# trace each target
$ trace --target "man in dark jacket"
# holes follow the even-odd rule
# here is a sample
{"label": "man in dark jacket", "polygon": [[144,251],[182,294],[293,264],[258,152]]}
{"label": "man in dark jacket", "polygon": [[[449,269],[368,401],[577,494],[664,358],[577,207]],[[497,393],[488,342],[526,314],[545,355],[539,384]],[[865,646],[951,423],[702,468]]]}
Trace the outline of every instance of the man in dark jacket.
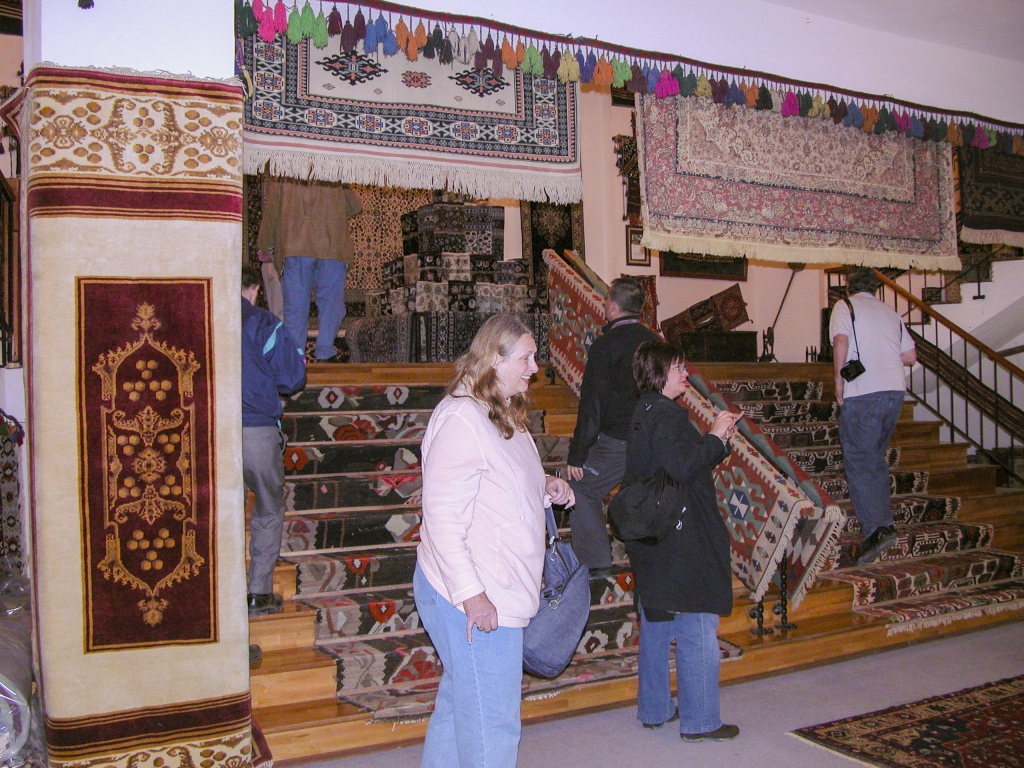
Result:
{"label": "man in dark jacket", "polygon": [[281,321],[269,311],[254,306],[260,287],[260,273],[252,266],[242,266],[242,321],[242,450],[244,484],[257,496],[250,522],[250,561],[247,602],[249,616],[256,616],[280,611],[283,607],[283,597],[273,593],[273,572],[280,550],[284,516],[284,459],[285,438],[280,428],[281,404],[280,395],[295,392],[305,383],[305,360],[297,345],[289,336]]}
{"label": "man in dark jacket", "polygon": [[618,278],[612,282],[605,302],[606,324],[602,333],[591,345],[582,383],[576,427],[568,455],[568,477],[577,499],[571,517],[572,546],[580,561],[594,574],[606,573],[613,562],[602,500],[622,479],[625,468],[628,433],[633,410],[639,396],[632,372],[633,354],[641,343],[659,338],[638,319],[645,300],[643,289],[631,278]]}

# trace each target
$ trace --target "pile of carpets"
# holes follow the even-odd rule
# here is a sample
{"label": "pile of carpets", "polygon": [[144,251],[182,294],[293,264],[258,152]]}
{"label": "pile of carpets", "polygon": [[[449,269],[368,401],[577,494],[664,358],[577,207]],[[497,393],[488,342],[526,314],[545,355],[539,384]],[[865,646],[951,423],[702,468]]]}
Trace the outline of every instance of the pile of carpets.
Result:
{"label": "pile of carpets", "polygon": [[524,259],[504,260],[504,208],[496,206],[435,202],[402,216],[403,256],[383,264],[383,289],[365,291],[366,317],[356,321],[347,336],[351,362],[452,362],[465,352],[482,323],[493,314],[507,313],[519,315],[538,339],[538,360],[547,360],[549,315],[546,273],[537,273],[540,284],[532,284],[530,265]]}

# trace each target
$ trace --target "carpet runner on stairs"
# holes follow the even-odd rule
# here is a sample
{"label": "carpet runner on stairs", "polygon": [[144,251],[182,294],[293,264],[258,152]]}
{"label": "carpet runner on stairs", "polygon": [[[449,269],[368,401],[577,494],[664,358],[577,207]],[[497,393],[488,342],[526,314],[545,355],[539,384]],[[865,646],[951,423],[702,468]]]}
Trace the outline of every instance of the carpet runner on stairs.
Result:
{"label": "carpet runner on stairs", "polygon": [[[310,387],[287,402],[281,426],[291,441],[287,451],[286,516],[282,556],[296,567],[297,601],[316,609],[315,646],[337,661],[338,697],[365,710],[375,721],[424,718],[431,710],[440,670],[430,641],[419,625],[411,590],[421,515],[420,442],[432,408],[442,399],[445,387],[436,385]],[[1016,555],[991,551],[992,527],[957,521],[960,498],[928,494],[928,471],[902,471],[898,446],[889,452],[898,540],[879,564],[852,569],[862,536],[850,506],[835,423],[836,405],[827,399],[825,383],[812,381],[715,381],[716,390],[737,403],[778,445],[789,449],[789,460],[806,471],[847,512],[839,540],[821,576],[853,585],[858,614],[889,625],[889,631],[1024,604],[1024,575]],[[636,675],[637,622],[632,603],[633,580],[619,542],[613,554],[617,564],[610,575],[592,581],[591,619],[571,667],[556,680],[524,679],[523,698],[543,698],[583,683]],[[530,425],[543,460],[550,470],[565,464],[569,440],[544,433],[545,412],[532,412]],[[723,661],[740,658],[741,649],[720,639]]]}
{"label": "carpet runner on stairs", "polygon": [[[291,440],[286,452],[286,510],[282,556],[296,567],[297,594],[294,599],[316,610],[315,647],[336,659],[339,696],[380,718],[428,715],[440,670],[432,646],[420,627],[411,591],[421,513],[420,442],[431,411],[445,394],[442,385],[312,387],[287,401],[281,427]],[[524,695],[545,694],[589,680],[607,679],[636,674],[637,625],[632,603],[632,572],[618,564],[607,577],[592,580],[592,615],[571,670],[556,681],[525,680]],[[549,469],[565,465],[569,439],[544,434],[544,411],[531,413],[531,429],[543,462]],[[722,640],[723,659],[740,658],[742,650]],[[624,562],[624,550],[616,543],[616,561]]]}
{"label": "carpet runner on stairs", "polygon": [[[810,475],[826,494],[839,501],[847,517],[843,529],[821,572],[821,578],[848,583],[855,589],[854,612],[860,616],[886,622],[890,634],[910,631],[986,614],[1024,607],[1024,584],[1021,555],[992,550],[993,526],[968,524],[956,519],[961,506],[960,497],[928,494],[929,471],[905,471],[900,467],[901,449],[893,445],[886,456],[890,469],[893,513],[897,540],[873,565],[855,566],[863,536],[849,499],[849,488],[843,470],[835,404],[823,399],[823,382],[715,382],[719,391],[731,398],[780,447],[786,450],[788,457]],[[772,402],[781,392],[790,394],[791,402]]]}

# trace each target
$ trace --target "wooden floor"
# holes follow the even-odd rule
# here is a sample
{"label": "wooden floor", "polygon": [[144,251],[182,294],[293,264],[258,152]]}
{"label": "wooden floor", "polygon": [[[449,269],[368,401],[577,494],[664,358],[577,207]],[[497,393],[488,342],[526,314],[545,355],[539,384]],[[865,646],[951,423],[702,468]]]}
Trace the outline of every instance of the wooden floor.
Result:
{"label": "wooden floor", "polygon": [[[264,732],[277,764],[289,765],[414,743],[424,737],[426,720],[407,723],[371,723],[365,712],[335,699],[334,661],[311,648],[315,613],[293,602],[283,614],[250,620],[251,639],[266,651],[262,665],[251,672],[254,716]],[[743,681],[1024,618],[1024,609],[960,621],[915,632],[890,635],[884,623],[869,621],[851,612],[852,589],[848,585],[820,580],[790,617],[797,629],[756,638],[749,630],[757,625],[748,613],[752,605],[739,583],[734,580],[735,610],[721,622],[720,636],[745,650],[741,659],[721,665],[723,684]],[[892,443],[901,447],[910,466],[932,472],[929,492],[963,496],[960,520],[989,523],[995,527],[994,547],[1024,551],[1024,493],[994,488],[994,468],[967,466],[963,448],[939,445],[937,426],[903,418]],[[523,703],[523,721],[535,722],[630,704],[636,699],[636,679],[630,678],[575,687],[552,697]],[[452,375],[453,366],[437,364],[399,366],[369,365],[310,365],[309,385],[402,384],[445,384]],[[832,370],[829,364],[699,364],[700,373],[710,380],[747,379],[799,379],[831,382]],[[538,375],[531,389],[535,407],[545,409],[548,433],[572,435],[577,400],[565,386]],[[275,589],[289,598],[295,591],[295,568],[282,562],[275,573]],[[772,591],[765,599],[765,622],[770,627],[778,621],[772,610],[779,597]]]}

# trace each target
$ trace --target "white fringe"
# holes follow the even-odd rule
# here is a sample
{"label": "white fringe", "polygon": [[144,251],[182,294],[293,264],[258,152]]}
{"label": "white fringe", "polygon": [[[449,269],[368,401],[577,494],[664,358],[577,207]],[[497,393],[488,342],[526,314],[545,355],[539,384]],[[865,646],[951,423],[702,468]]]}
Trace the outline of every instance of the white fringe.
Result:
{"label": "white fringe", "polygon": [[830,554],[841,534],[842,526],[838,523],[845,517],[838,505],[833,504],[824,508],[822,517],[831,525],[831,530],[819,549],[818,557],[808,565],[807,572],[800,586],[790,599],[793,611],[799,606],[806,594],[816,582],[825,561]]}
{"label": "white fringe", "polygon": [[909,269],[958,271],[963,267],[957,255],[941,256],[915,255],[844,248],[787,246],[661,233],[645,228],[642,245],[650,249],[683,253],[696,253],[724,257],[742,257],[767,261],[821,264],[850,264],[881,268],[886,267]]}
{"label": "white fringe", "polygon": [[530,695],[523,697],[523,700],[531,702],[544,700],[554,698],[562,694],[565,689],[551,692],[543,692]]}
{"label": "white fringe", "polygon": [[1016,247],[1024,247],[1024,233],[1001,230],[976,230],[965,226],[961,228],[960,239],[965,242],[979,244],[999,244]]}
{"label": "white fringe", "polygon": [[892,636],[898,634],[914,632],[918,630],[948,625],[958,621],[994,615],[1007,611],[1024,608],[1024,599],[963,610],[938,616],[891,624],[887,628],[887,635]]}
{"label": "white fringe", "polygon": [[402,159],[377,158],[358,155],[337,156],[313,151],[278,150],[245,145],[243,152],[243,173],[252,174],[267,170],[273,175],[336,182],[420,189],[446,189],[467,194],[478,199],[501,198],[565,204],[578,202],[583,198],[582,174],[560,175],[510,169],[478,168],[425,160],[412,162]]}
{"label": "white fringe", "polygon": [[127,67],[107,67],[63,65],[48,61],[35,64],[29,74],[37,68],[45,68],[88,71],[125,75],[171,79],[184,81],[209,82],[237,86],[242,86],[241,81],[236,77],[226,78],[204,77],[195,76],[190,73],[183,74],[170,72],[163,70],[142,71]]}
{"label": "white fringe", "polygon": [[805,743],[838,756],[843,757],[853,762],[874,768],[877,768],[878,763],[874,762],[869,763],[847,754],[831,748],[815,740],[795,732],[788,732],[786,735],[799,739]]}
{"label": "white fringe", "polygon": [[[789,549],[789,543],[792,539],[794,530],[801,516],[795,506],[790,510],[790,515],[780,536],[777,546],[765,568],[761,579],[756,590],[750,594],[752,601],[757,602],[761,600],[769,589],[780,562]],[[755,452],[760,453],[756,448],[752,446]]]}

